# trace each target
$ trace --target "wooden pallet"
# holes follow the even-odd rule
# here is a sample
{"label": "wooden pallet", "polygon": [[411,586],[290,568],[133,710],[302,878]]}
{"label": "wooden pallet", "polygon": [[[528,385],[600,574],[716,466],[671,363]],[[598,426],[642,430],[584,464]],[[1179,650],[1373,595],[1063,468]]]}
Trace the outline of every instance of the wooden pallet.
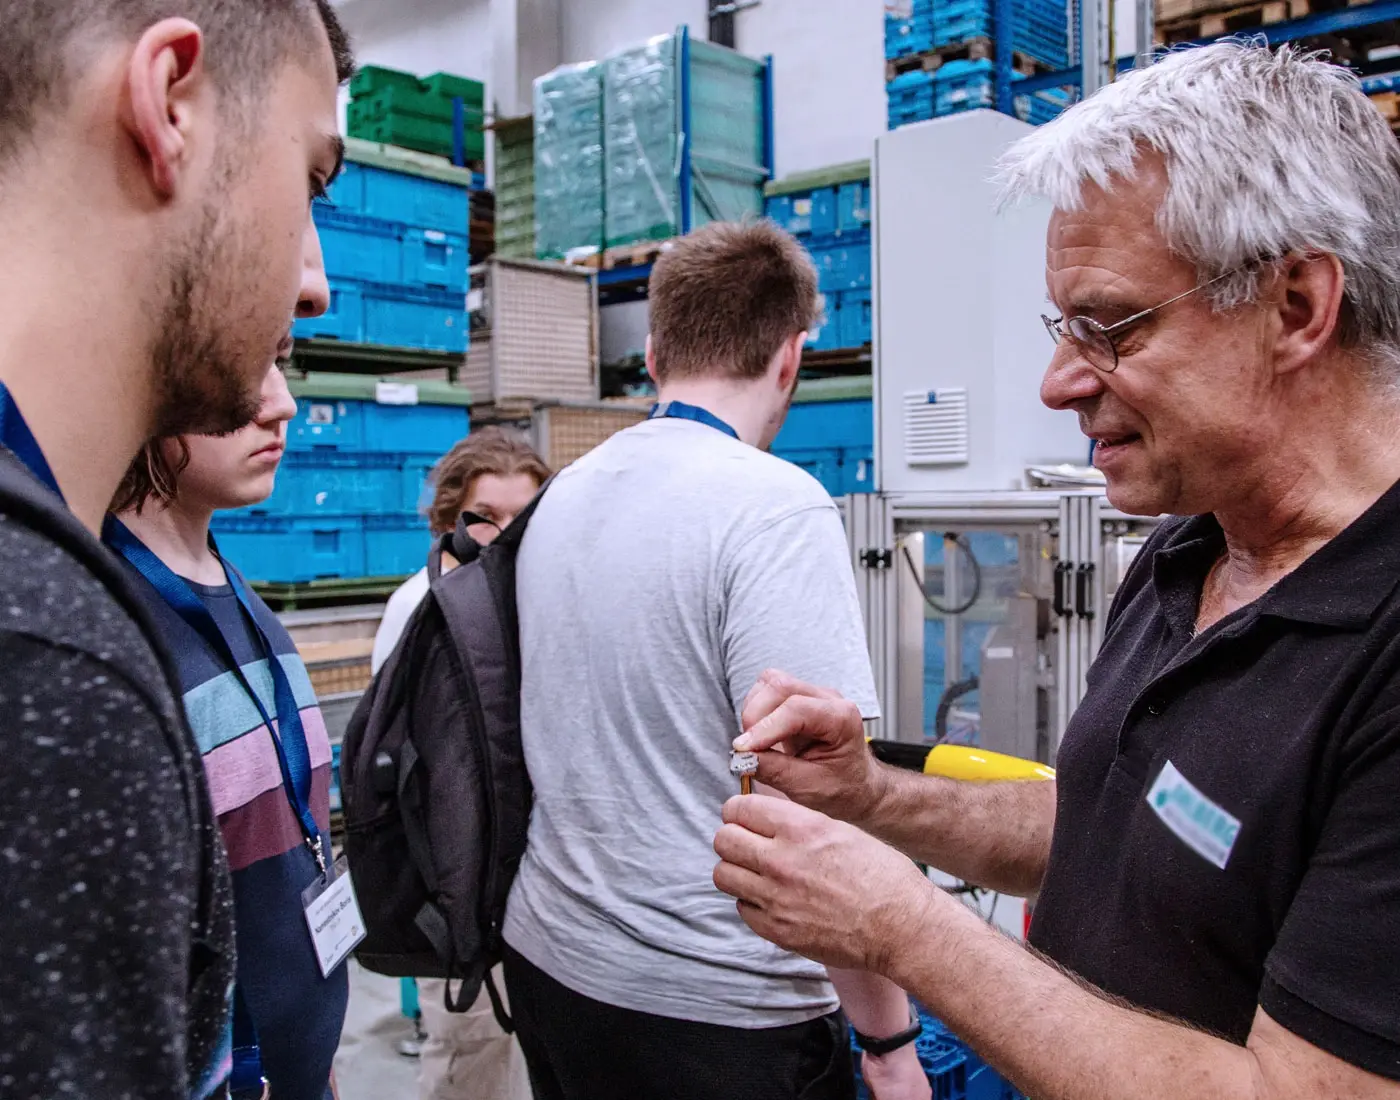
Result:
{"label": "wooden pallet", "polygon": [[[915,71],[934,72],[947,62],[959,60],[995,60],[996,52],[995,45],[990,38],[980,37],[936,48],[931,51],[890,60],[886,62],[886,83],[894,80],[896,76]],[[1055,68],[1017,51],[1013,51],[1012,67],[1014,71],[1027,75],[1032,75],[1053,70]]]}
{"label": "wooden pallet", "polygon": [[661,253],[670,247],[670,241],[640,241],[608,248],[602,255],[601,267],[605,270],[613,270],[621,268],[640,267],[654,263]]}
{"label": "wooden pallet", "polygon": [[1291,20],[1311,14],[1313,7],[1311,0],[1262,0],[1264,1],[1204,11],[1198,10],[1176,18],[1168,18],[1159,14],[1155,30],[1157,44],[1167,45],[1236,33]]}
{"label": "wooden pallet", "polygon": [[1394,91],[1386,91],[1371,94],[1370,98],[1394,132],[1400,135],[1400,92]]}

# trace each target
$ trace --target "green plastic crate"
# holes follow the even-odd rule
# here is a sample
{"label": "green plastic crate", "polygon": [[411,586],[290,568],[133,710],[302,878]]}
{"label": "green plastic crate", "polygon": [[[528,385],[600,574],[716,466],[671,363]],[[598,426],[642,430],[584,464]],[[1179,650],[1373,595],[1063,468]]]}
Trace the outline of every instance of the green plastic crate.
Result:
{"label": "green plastic crate", "polygon": [[[405,116],[394,116],[387,119],[370,121],[350,119],[348,129],[351,137],[451,158],[454,153],[453,128],[451,123],[442,123]],[[467,129],[464,134],[463,147],[464,159],[468,161],[483,161],[485,152],[483,131]]]}
{"label": "green plastic crate", "polygon": [[355,98],[373,94],[383,89],[394,87],[409,89],[418,89],[421,85],[420,79],[413,74],[380,66],[366,65],[358,69],[350,84],[351,95]]}
{"label": "green plastic crate", "polygon": [[[454,120],[455,100],[425,90],[389,87],[370,95],[352,100],[348,112],[364,121],[373,121],[396,116],[412,117],[451,124]],[[463,103],[464,122],[469,129],[481,130],[484,120],[484,113],[481,107]]]}
{"label": "green plastic crate", "polygon": [[437,73],[422,79],[422,84],[430,93],[447,99],[460,98],[466,105],[484,109],[485,99],[485,88],[482,82],[448,73]]}

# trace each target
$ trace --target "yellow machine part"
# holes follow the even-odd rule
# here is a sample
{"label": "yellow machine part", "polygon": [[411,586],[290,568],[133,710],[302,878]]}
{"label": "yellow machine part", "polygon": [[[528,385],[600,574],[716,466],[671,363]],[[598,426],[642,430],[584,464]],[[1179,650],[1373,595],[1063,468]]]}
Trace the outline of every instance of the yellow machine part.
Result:
{"label": "yellow machine part", "polygon": [[953,779],[976,782],[1019,780],[1054,780],[1055,770],[1041,763],[969,746],[942,744],[930,749],[924,764],[924,773]]}

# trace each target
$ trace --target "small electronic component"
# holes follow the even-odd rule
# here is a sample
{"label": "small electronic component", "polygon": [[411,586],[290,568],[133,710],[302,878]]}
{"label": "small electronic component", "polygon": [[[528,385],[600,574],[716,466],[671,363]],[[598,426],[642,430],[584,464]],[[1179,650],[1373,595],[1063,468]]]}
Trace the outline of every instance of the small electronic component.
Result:
{"label": "small electronic component", "polygon": [[741,794],[746,795],[751,794],[753,778],[758,769],[758,755],[751,752],[731,752],[730,769],[731,773],[738,776],[740,780]]}

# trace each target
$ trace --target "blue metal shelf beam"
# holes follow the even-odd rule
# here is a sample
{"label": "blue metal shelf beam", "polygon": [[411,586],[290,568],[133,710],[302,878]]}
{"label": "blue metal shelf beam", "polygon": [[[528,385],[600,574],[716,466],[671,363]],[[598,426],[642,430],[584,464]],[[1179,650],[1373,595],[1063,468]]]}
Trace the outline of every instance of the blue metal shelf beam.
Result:
{"label": "blue metal shelf beam", "polygon": [[[1400,20],[1400,0],[1378,0],[1369,4],[1316,13],[1296,19],[1252,28],[1237,33],[1249,36],[1262,36],[1272,45],[1304,38],[1341,33],[1387,22]],[[1076,68],[1028,77],[1015,83],[1017,95],[1060,87],[1078,87],[1081,82],[1081,70]],[[1136,59],[1132,56],[1119,58],[1116,63],[1117,71],[1122,72],[1134,67]],[[1182,46],[1204,45],[1217,39],[1206,38],[1177,45]],[[1000,102],[1001,90],[999,86],[998,97]]]}

